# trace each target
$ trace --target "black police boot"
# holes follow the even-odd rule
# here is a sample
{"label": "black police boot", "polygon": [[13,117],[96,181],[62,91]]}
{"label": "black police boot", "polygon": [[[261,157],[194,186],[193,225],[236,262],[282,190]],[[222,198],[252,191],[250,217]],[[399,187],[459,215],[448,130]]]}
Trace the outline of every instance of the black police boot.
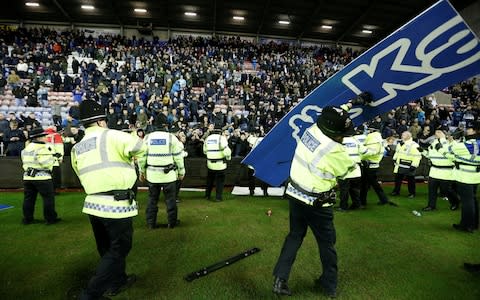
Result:
{"label": "black police boot", "polygon": [[128,275],[125,281],[121,286],[109,289],[103,294],[108,297],[112,297],[117,295],[122,292],[128,289],[136,282],[137,278],[138,277],[134,274],[129,274],[131,275]]}
{"label": "black police boot", "polygon": [[476,273],[480,274],[480,264],[464,263],[464,267],[467,271],[472,273]]}
{"label": "black police boot", "polygon": [[278,277],[275,277],[273,285],[273,293],[280,295],[286,295],[291,296],[292,294],[287,284],[287,281]]}

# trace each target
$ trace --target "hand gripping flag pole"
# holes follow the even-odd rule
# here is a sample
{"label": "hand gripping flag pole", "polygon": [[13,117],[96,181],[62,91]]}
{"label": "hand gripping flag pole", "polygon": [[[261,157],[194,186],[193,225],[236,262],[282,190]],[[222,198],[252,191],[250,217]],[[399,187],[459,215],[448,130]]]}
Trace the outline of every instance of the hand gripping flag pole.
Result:
{"label": "hand gripping flag pole", "polygon": [[187,281],[190,282],[194,280],[207,275],[215,271],[230,265],[236,262],[252,255],[259,252],[261,250],[258,248],[254,247],[237,255],[203,268],[197,271],[188,274],[183,278]]}

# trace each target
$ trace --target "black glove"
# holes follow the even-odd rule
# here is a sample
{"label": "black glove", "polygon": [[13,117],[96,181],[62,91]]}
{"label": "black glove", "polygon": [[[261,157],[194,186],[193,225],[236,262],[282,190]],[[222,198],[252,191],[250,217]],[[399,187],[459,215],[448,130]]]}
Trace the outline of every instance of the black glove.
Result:
{"label": "black glove", "polygon": [[442,143],[437,143],[435,146],[435,148],[437,151],[441,149],[443,147]]}
{"label": "black glove", "polygon": [[363,92],[353,99],[351,101],[353,105],[367,105],[373,101],[372,95],[368,92]]}
{"label": "black glove", "polygon": [[418,151],[421,152],[425,151],[427,149],[421,148],[423,147],[418,147]]}
{"label": "black glove", "polygon": [[60,158],[63,156],[59,153],[55,153],[52,155],[56,158]]}
{"label": "black glove", "polygon": [[414,171],[416,170],[416,167],[412,166],[410,166],[409,170],[413,172]]}

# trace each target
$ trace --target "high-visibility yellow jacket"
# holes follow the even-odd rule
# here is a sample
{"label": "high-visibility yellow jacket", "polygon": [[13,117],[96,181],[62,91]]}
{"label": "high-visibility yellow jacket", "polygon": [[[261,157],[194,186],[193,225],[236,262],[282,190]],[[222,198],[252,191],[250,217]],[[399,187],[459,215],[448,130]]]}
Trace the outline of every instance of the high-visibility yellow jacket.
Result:
{"label": "high-visibility yellow jacket", "polygon": [[363,144],[360,144],[360,156],[361,160],[367,162],[369,168],[379,168],[379,164],[383,157],[383,151],[384,149],[383,144],[383,140],[379,132],[375,131],[375,132],[368,133],[365,139]]}
{"label": "high-visibility yellow jacket", "polygon": [[144,140],[147,147],[147,155],[141,158],[138,161],[140,172],[145,175],[147,180],[152,183],[168,183],[176,181],[178,176],[185,176],[183,145],[177,137],[170,133],[161,131],[156,131],[147,135]]}
{"label": "high-visibility yellow jacket", "polygon": [[[55,163],[54,153],[50,150],[48,145],[43,142],[37,141],[32,141],[22,150],[21,155],[22,162],[24,171],[23,180],[47,180],[51,179],[51,172],[53,167]],[[27,170],[29,169],[33,169],[35,174],[35,175],[29,177]]]}
{"label": "high-visibility yellow jacket", "polygon": [[[455,166],[453,173],[453,177],[456,181],[467,184],[480,184],[480,136],[470,138],[463,142],[455,141],[450,144],[450,146],[440,148],[438,151],[454,162]],[[446,139],[439,139],[443,143]]]}
{"label": "high-visibility yellow jacket", "polygon": [[435,139],[425,152],[421,152],[425,157],[430,160],[431,164],[429,173],[429,177],[437,179],[446,180],[452,180],[454,179],[453,175],[454,165],[453,161],[452,161],[446,157],[440,152],[436,150],[436,144],[441,143],[443,147],[447,149],[449,147],[449,143],[445,140],[441,141],[439,139]]}
{"label": "high-visibility yellow jacket", "polygon": [[402,144],[398,144],[396,148],[395,155],[394,153],[393,159],[395,163],[394,173],[398,173],[399,169],[407,169],[407,171],[411,167],[417,168],[420,165],[421,155],[418,149],[419,145],[411,139],[406,141]]}
{"label": "high-visibility yellow jacket", "polygon": [[225,136],[217,133],[213,133],[208,136],[204,141],[203,150],[207,157],[207,168],[211,170],[225,170],[227,167],[226,161],[231,159],[231,150],[228,145],[228,142]]}
{"label": "high-visibility yellow jacket", "polygon": [[141,139],[120,131],[107,129],[96,126],[86,128],[84,138],[73,147],[71,155],[72,168],[77,174],[84,189],[87,194],[84,205],[83,212],[87,214],[94,215],[100,217],[117,219],[131,217],[138,214],[136,201],[123,200],[117,201],[110,195],[104,195],[98,194],[119,190],[127,190],[133,187],[137,179],[137,177],[133,162],[134,158],[141,158],[146,152],[146,147]]}
{"label": "high-visibility yellow jacket", "polygon": [[[355,168],[356,164],[351,158],[343,145],[334,141],[322,133],[316,123],[304,132],[299,143],[297,144],[290,171],[290,179],[294,184],[288,183],[286,193],[291,196],[307,204],[312,205],[316,198],[305,193],[306,192],[315,194],[329,191],[337,184],[337,178],[344,178],[349,172]],[[302,189],[295,188],[294,185]]]}
{"label": "high-visibility yellow jacket", "polygon": [[361,137],[363,136],[353,136],[351,137],[345,137],[343,140],[342,144],[345,148],[352,161],[356,163],[354,169],[348,173],[345,177],[345,179],[352,178],[357,178],[361,177],[361,172],[360,163],[361,161],[359,151],[360,143],[359,139],[363,138]]}

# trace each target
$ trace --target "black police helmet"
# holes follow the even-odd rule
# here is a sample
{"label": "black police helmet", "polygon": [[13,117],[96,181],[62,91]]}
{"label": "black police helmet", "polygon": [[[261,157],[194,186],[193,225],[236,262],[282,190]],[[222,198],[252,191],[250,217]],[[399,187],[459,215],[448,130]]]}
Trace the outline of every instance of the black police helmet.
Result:
{"label": "black police helmet", "polygon": [[317,121],[317,125],[323,133],[329,137],[338,137],[351,136],[355,134],[355,132],[352,121],[350,119],[348,113],[343,109],[331,106],[326,106],[328,107],[323,108],[322,113]]}
{"label": "black police helmet", "polygon": [[95,101],[89,100],[84,100],[86,101],[82,101],[79,107],[80,113],[79,112],[80,122],[85,125],[107,118],[104,110],[102,106]]}
{"label": "black police helmet", "polygon": [[473,122],[472,121],[471,126],[468,126],[477,132],[478,133],[480,133],[480,120],[477,120]]}
{"label": "black police helmet", "polygon": [[34,128],[28,132],[28,139],[32,139],[37,138],[42,136],[46,136],[47,134],[42,127],[36,127]]}

